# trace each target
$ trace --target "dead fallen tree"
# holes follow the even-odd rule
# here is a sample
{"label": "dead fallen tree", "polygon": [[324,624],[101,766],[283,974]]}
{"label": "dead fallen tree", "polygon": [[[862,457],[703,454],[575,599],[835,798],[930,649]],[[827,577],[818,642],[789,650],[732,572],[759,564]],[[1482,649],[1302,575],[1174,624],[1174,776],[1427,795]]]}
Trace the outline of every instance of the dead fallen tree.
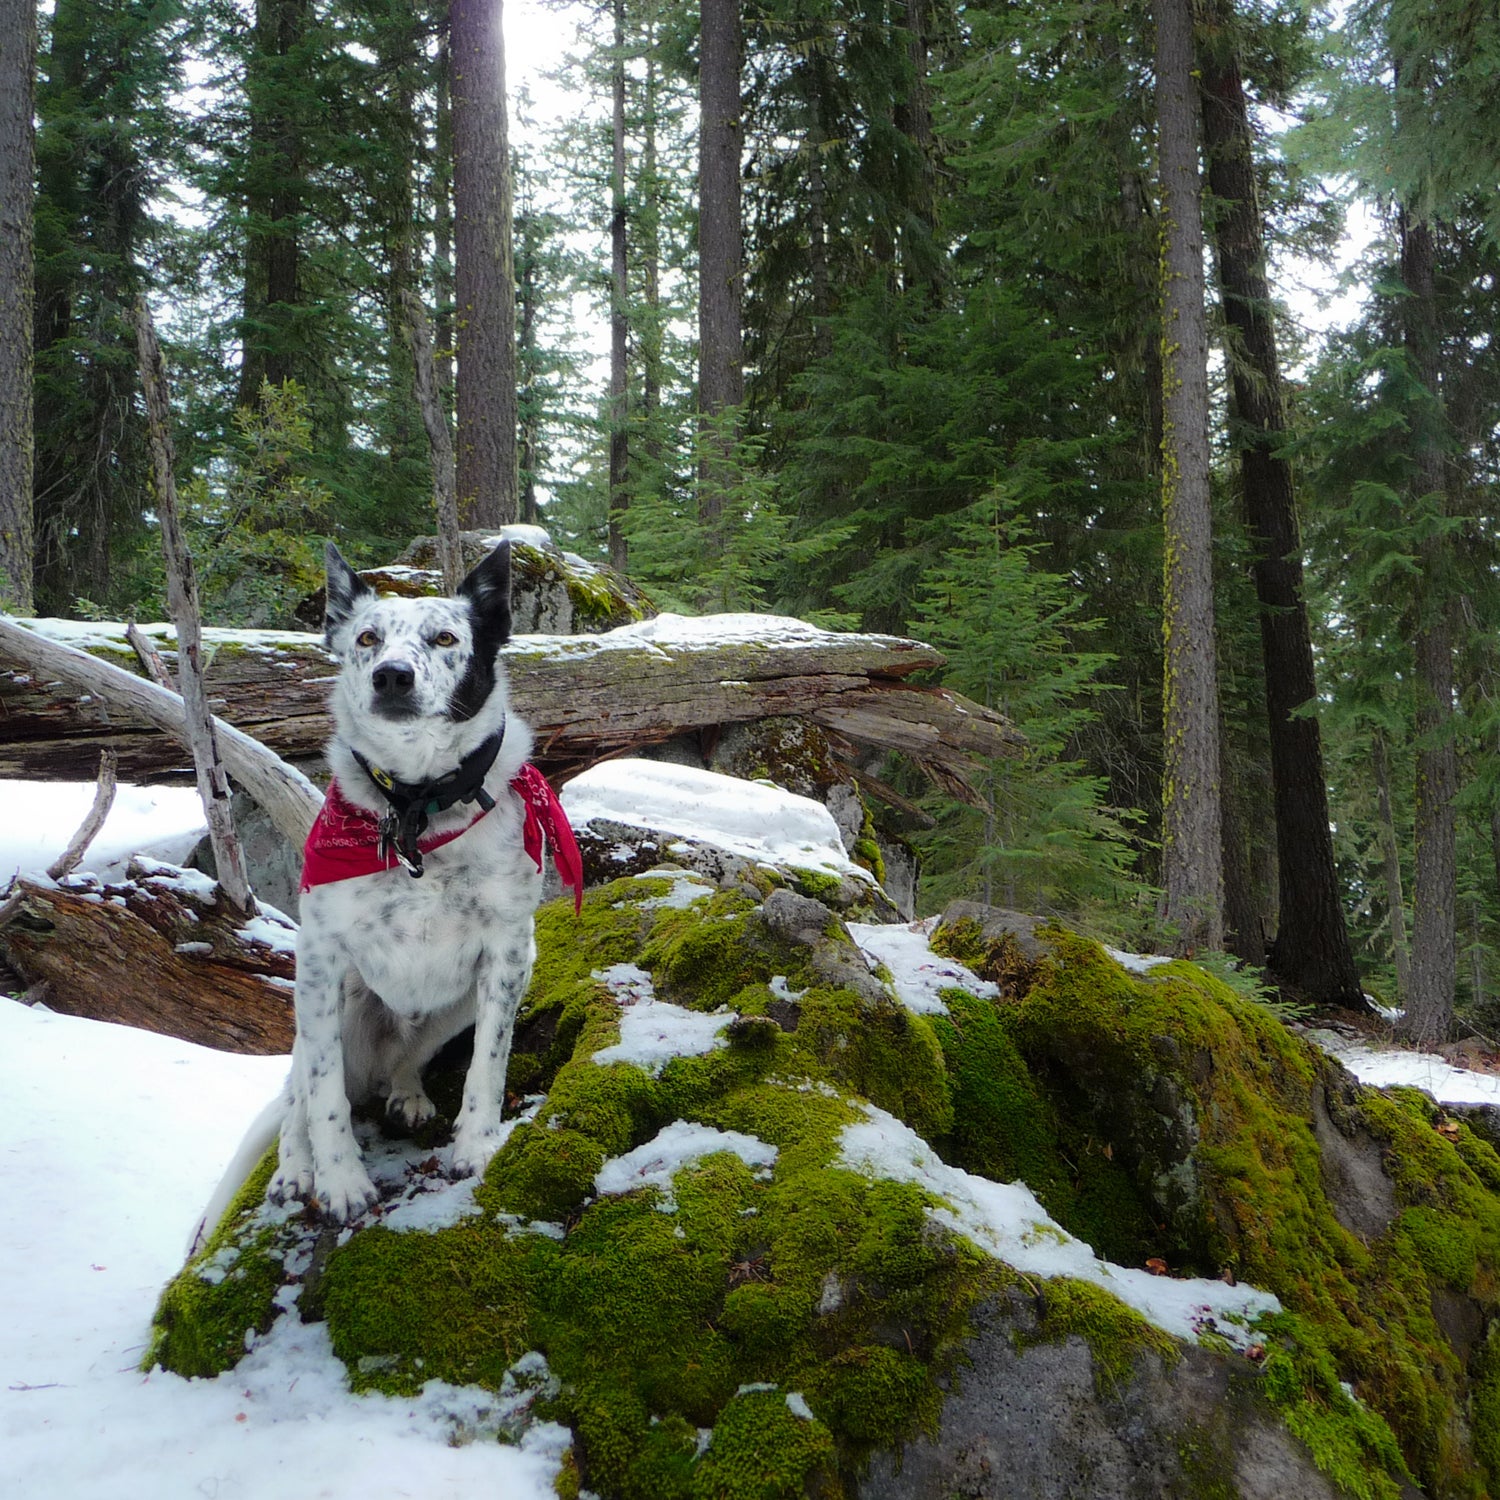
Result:
{"label": "dead fallen tree", "polygon": [[222,1050],[262,1055],[289,1052],[293,1034],[294,927],[266,912],[246,922],[208,877],[136,860],[125,882],[105,885],[89,875],[56,882],[21,875],[10,890],[10,915],[0,939],[10,964],[52,1009],[171,1035]]}
{"label": "dead fallen tree", "polygon": [[[712,734],[725,725],[784,715],[807,718],[860,745],[901,750],[913,756],[948,791],[973,800],[975,772],[983,758],[1017,753],[1023,739],[1001,716],[956,694],[907,681],[913,673],[943,666],[942,654],[920,643],[896,637],[825,632],[799,622],[752,617],[688,620],[660,617],[595,636],[519,637],[505,649],[515,710],[537,731],[537,761],[549,775],[564,778],[592,763],[688,733]],[[0,777],[83,779],[91,775],[102,742],[118,750],[122,776],[148,780],[188,764],[161,715],[160,690],[149,683],[122,626],[0,619]],[[207,692],[219,716],[288,761],[315,760],[327,735],[326,695],[336,667],[317,637],[299,632],[204,630]],[[80,674],[77,651],[130,673]],[[230,773],[262,800],[226,742]],[[171,641],[166,626],[147,629],[159,648]],[[64,656],[54,648],[66,642],[79,649]]]}

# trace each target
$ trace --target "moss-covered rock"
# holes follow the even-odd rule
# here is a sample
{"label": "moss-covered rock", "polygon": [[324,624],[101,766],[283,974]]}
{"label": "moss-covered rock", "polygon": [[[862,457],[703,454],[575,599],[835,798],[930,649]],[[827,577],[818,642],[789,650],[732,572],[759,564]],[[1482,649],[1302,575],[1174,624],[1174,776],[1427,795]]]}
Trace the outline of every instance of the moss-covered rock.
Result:
{"label": "moss-covered rock", "polygon": [[[1433,1496],[1483,1496],[1494,1485],[1500,1414],[1500,1156],[1418,1094],[1363,1091],[1281,1022],[1188,963],[1131,976],[1090,941],[1039,926],[997,958],[981,912],[945,942],[1002,982],[945,992],[946,1014],[913,1014],[866,962],[831,909],[792,889],[716,888],[676,870],[624,878],[538,915],[539,965],[518,1031],[509,1084],[534,1099],[456,1221],[405,1229],[399,1212],[335,1238],[258,1206],[268,1164],[163,1298],[151,1358],[190,1375],[221,1371],[295,1298],[304,1318],[322,1316],[354,1387],[406,1394],[432,1378],[500,1390],[529,1352],[544,1354],[551,1380],[535,1407],[574,1433],[559,1491],[656,1500],[774,1496],[1333,1495],[1396,1497],[1414,1480]],[[964,1235],[931,1178],[852,1168],[842,1141],[878,1105],[975,1178],[1025,1181],[1059,1225],[1120,1265],[1245,1282],[1275,1293],[1283,1310],[1248,1331],[1200,1315],[1196,1345],[1174,1338],[1112,1294],[1110,1272],[1051,1278],[997,1260]],[[642,1053],[625,996],[681,1020],[693,1043]],[[703,1149],[653,1170],[653,1154],[674,1122],[690,1122]],[[633,1191],[601,1171],[624,1158],[642,1163]]]}

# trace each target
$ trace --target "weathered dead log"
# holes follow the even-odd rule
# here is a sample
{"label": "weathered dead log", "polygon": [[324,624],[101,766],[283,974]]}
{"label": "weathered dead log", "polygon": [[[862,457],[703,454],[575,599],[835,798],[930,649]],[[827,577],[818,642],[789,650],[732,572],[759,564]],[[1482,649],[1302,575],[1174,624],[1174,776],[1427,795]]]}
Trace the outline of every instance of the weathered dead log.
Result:
{"label": "weathered dead log", "polygon": [[129,1025],[233,1052],[271,1054],[290,1051],[293,1033],[294,927],[265,912],[247,924],[208,877],[144,861],[133,861],[125,883],[104,885],[89,875],[54,883],[23,875],[14,884],[18,908],[0,936],[0,952],[28,985],[44,984],[48,1006],[65,1013]]}
{"label": "weathered dead log", "polygon": [[[906,751],[921,760],[940,784],[968,796],[978,759],[1017,753],[1024,740],[1001,716],[953,693],[904,681],[911,673],[943,666],[942,654],[921,643],[894,637],[823,632],[789,620],[782,629],[704,621],[659,619],[594,636],[518,638],[505,648],[513,705],[537,733],[537,761],[549,775],[566,777],[594,762],[681,735],[782,714],[812,719],[864,744]],[[137,661],[119,626],[77,627],[45,621],[0,622],[0,775],[84,779],[102,739],[118,747],[123,775],[139,778],[163,775],[185,764],[178,747],[123,705],[61,688],[45,667],[18,653],[18,635],[62,634],[95,655],[134,670]],[[288,760],[317,757],[328,730],[324,701],[335,667],[318,638],[291,632],[206,630],[209,694],[222,702],[222,716]],[[164,626],[146,628],[158,642],[171,639]]]}
{"label": "weathered dead log", "polygon": [[221,886],[234,909],[248,916],[257,911],[233,817],[229,779],[218,745],[214,719],[205,692],[202,664],[201,613],[195,567],[182,530],[175,481],[175,459],[164,363],[148,303],[142,295],[134,308],[139,370],[144,395],[155,486],[155,500],[166,572],[166,591],[178,645],[178,689],[183,704],[185,733]]}
{"label": "weathered dead log", "polygon": [[[27,752],[15,762],[24,769],[0,770],[0,776],[82,779],[73,768],[80,746],[104,744],[118,748],[125,774],[139,779],[186,765],[183,700],[173,691],[131,673],[137,657],[127,645],[117,650],[111,638],[97,657],[0,614],[0,661],[17,664],[21,671],[0,672],[0,738],[19,723]],[[276,757],[259,740],[215,719],[217,738],[229,772],[264,810],[287,839],[300,846],[322,806],[322,794],[303,774]],[[27,714],[7,715],[6,684],[27,695],[45,714],[70,705],[85,716],[85,735],[71,734],[49,744],[25,738]]]}

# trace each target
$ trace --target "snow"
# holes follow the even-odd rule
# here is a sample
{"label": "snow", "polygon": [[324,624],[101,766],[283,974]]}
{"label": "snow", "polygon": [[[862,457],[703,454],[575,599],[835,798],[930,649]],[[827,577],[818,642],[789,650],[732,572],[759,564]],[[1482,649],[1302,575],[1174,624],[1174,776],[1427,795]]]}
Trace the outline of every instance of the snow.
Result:
{"label": "snow", "polygon": [[712,845],[755,862],[785,868],[801,868],[871,882],[874,877],[846,856],[835,819],[823,804],[764,782],[753,782],[681,765],[624,757],[596,765],[570,781],[561,793],[561,801],[575,828],[596,819],[672,834]]}
{"label": "snow", "polygon": [[1193,1342],[1201,1333],[1217,1333],[1242,1349],[1252,1342],[1248,1325],[1257,1315],[1280,1310],[1279,1300],[1271,1293],[1214,1280],[1173,1278],[1105,1262],[1086,1244],[1072,1237],[1053,1221],[1024,1184],[999,1184],[945,1164],[914,1131],[884,1110],[866,1104],[865,1118],[846,1127],[841,1137],[841,1164],[866,1176],[916,1184],[947,1205],[928,1210],[934,1220],[969,1238],[975,1245],[1023,1273],[1046,1278],[1066,1276],[1090,1282],[1110,1292],[1170,1334]]}
{"label": "snow", "polygon": [[593,1053],[595,1064],[629,1063],[655,1076],[675,1057],[702,1055],[727,1045],[720,1033],[739,1017],[725,1008],[713,1013],[695,1011],[656,999],[650,974],[633,964],[623,963],[593,971],[591,977],[606,984],[620,1005],[620,1041]]}
{"label": "snow", "polygon": [[629,904],[640,910],[667,909],[684,909],[713,894],[716,887],[695,871],[673,869],[641,872],[634,878],[641,879],[653,879],[668,878],[672,883],[671,888],[666,894],[642,899],[627,903],[623,901],[614,904],[619,908]]}
{"label": "snow", "polygon": [[1411,1086],[1428,1092],[1439,1104],[1500,1106],[1500,1076],[1457,1067],[1439,1055],[1391,1047],[1383,1047],[1364,1041],[1356,1041],[1327,1030],[1313,1029],[1306,1032],[1308,1038],[1345,1065],[1361,1083],[1382,1087]]}
{"label": "snow", "polygon": [[303,1326],[293,1307],[235,1370],[211,1382],[138,1371],[157,1292],[179,1266],[182,1243],[246,1126],[283,1081],[287,1058],[233,1056],[129,1028],[57,1015],[0,999],[0,1078],[10,1122],[0,1145],[0,1265],[0,1492],[27,1500],[153,1500],[204,1495],[237,1500],[369,1500],[370,1496],[457,1500],[491,1492],[515,1500],[550,1500],[567,1433],[549,1423],[532,1426],[517,1448],[488,1441],[448,1444],[518,1426],[530,1392],[503,1395],[430,1383],[419,1398],[353,1397],[322,1325]]}
{"label": "snow", "polygon": [[943,989],[960,988],[982,998],[994,998],[1000,993],[997,985],[977,977],[961,963],[933,952],[929,940],[940,918],[931,917],[903,925],[849,923],[848,931],[872,965],[882,962],[891,974],[897,997],[908,1010],[920,1014],[948,1014],[947,1007],[940,996]]}
{"label": "snow", "polygon": [[[196,788],[124,785],[117,786],[115,798],[103,828],[87,848],[80,867],[107,881],[122,879],[131,856],[137,851],[179,864],[188,857],[207,829]],[[61,855],[93,804],[95,783],[0,781],[0,886],[18,871],[40,872]]]}
{"label": "snow", "polygon": [[696,616],[663,613],[646,620],[615,628],[600,640],[610,639],[621,645],[644,642],[668,648],[708,644],[758,644],[782,647],[822,647],[832,640],[888,644],[898,638],[871,634],[831,632],[796,618],[756,613],[725,613]]}
{"label": "snow", "polygon": [[1156,967],[1173,961],[1170,956],[1152,955],[1140,955],[1105,946],[1104,952],[1131,973],[1144,974]]}
{"label": "snow", "polygon": [[[106,648],[135,660],[135,653],[125,634],[125,625],[121,622],[72,621],[53,618],[19,620],[15,622],[50,640],[84,650]],[[274,629],[238,628],[204,626],[201,632],[206,655],[210,657],[222,644],[266,652],[320,650],[331,663],[334,659],[324,648],[321,633]],[[171,623],[153,622],[139,625],[141,633],[161,650],[174,653],[176,647],[176,631]]]}
{"label": "snow", "polygon": [[655,1186],[661,1194],[658,1206],[662,1211],[674,1212],[677,1204],[671,1188],[677,1172],[721,1151],[736,1155],[760,1175],[769,1176],[778,1154],[776,1147],[744,1133],[678,1120],[664,1127],[652,1140],[604,1163],[595,1177],[595,1191],[601,1196],[623,1194],[644,1186]]}

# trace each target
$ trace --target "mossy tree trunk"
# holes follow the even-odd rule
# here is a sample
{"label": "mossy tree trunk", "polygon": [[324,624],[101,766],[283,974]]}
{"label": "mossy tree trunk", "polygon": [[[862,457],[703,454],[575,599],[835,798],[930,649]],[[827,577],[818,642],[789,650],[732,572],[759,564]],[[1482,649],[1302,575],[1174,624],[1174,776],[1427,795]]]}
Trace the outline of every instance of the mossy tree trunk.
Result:
{"label": "mossy tree trunk", "polygon": [[[741,159],[742,155],[741,78],[743,43],[738,0],[702,0],[700,33],[699,272],[699,411],[706,428],[743,403],[742,257]],[[701,504],[704,520],[715,519],[723,505],[725,484],[715,449],[733,447],[733,434],[720,423],[708,441],[700,466]]]}
{"label": "mossy tree trunk", "polygon": [[1203,123],[1209,184],[1215,200],[1214,239],[1228,340],[1234,421],[1232,436],[1239,450],[1243,510],[1254,548],[1253,574],[1259,608],[1278,853],[1279,925],[1267,959],[1274,974],[1314,1002],[1362,1005],[1362,989],[1353,959],[1334,858],[1319,721],[1305,710],[1316,702],[1316,679],[1304,589],[1300,538],[1291,465],[1282,453],[1289,436],[1272,316],[1249,113],[1232,32],[1233,10],[1226,0],[1214,0],[1200,50]]}
{"label": "mossy tree trunk", "polygon": [[629,442],[628,437],[628,346],[629,342],[627,259],[625,21],[625,0],[613,0],[613,57],[611,63],[612,109],[611,222],[610,363],[608,541],[610,564],[623,572],[627,569],[628,549],[621,518],[628,505]]}
{"label": "mossy tree trunk", "polygon": [[1219,766],[1218,696],[1211,547],[1205,297],[1198,147],[1198,114],[1190,0],[1157,0],[1155,7],[1159,169],[1162,207],[1161,248],[1163,405],[1162,474],[1164,522],[1164,648],[1163,915],[1181,952],[1223,945],[1223,892]]}
{"label": "mossy tree trunk", "polygon": [[0,609],[23,614],[32,613],[34,553],[32,503],[33,458],[32,395],[33,353],[33,114],[36,14],[34,0],[0,0]]}
{"label": "mossy tree trunk", "polygon": [[1414,623],[1416,790],[1411,986],[1399,1031],[1412,1039],[1428,1043],[1445,1039],[1452,1021],[1456,976],[1456,818],[1454,804],[1458,782],[1457,752],[1453,731],[1452,601],[1446,590],[1447,568],[1441,522],[1445,511],[1440,366],[1434,274],[1434,225],[1403,210],[1401,217],[1401,274],[1406,293],[1405,347],[1427,399],[1413,421],[1412,511],[1429,519],[1418,549],[1419,578]]}
{"label": "mossy tree trunk", "polygon": [[511,187],[501,0],[452,0],[449,8],[455,250],[455,331],[457,346],[456,428],[456,476],[460,518],[465,527],[499,527],[517,520],[518,496],[516,344]]}

